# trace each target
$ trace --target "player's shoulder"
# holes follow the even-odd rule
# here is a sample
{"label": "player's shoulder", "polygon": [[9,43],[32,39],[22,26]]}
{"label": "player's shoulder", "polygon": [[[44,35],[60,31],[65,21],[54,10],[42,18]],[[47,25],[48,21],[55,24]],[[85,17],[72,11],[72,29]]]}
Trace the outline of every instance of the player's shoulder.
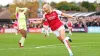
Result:
{"label": "player's shoulder", "polygon": [[53,11],[60,15],[62,14],[62,11],[55,9]]}
{"label": "player's shoulder", "polygon": [[60,10],[55,9],[52,11],[58,12],[62,12]]}
{"label": "player's shoulder", "polygon": [[57,12],[61,10],[54,9],[53,11]]}

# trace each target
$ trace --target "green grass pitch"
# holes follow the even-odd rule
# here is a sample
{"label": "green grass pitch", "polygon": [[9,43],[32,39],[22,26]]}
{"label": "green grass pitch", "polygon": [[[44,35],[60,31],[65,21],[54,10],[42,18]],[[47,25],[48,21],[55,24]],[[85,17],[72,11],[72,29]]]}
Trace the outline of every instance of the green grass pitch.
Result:
{"label": "green grass pitch", "polygon": [[[19,33],[19,35],[11,34],[0,34],[0,56],[69,56],[68,52],[64,45],[65,44],[63,44],[57,39],[55,35],[51,34],[50,35],[49,37],[45,38],[44,39],[44,35],[39,33],[28,33],[27,39],[26,39],[24,48],[19,48],[18,43],[19,40],[21,36]],[[74,42],[70,43],[72,50],[74,54],[74,56],[100,56],[100,34],[95,34],[91,33],[93,34],[85,33],[73,33],[73,35],[71,37],[73,41]]]}

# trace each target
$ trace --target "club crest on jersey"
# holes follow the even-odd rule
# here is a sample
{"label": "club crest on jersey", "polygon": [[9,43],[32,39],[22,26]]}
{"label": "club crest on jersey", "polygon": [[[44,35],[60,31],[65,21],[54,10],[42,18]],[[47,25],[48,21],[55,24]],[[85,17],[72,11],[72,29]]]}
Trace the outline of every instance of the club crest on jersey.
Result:
{"label": "club crest on jersey", "polygon": [[55,19],[56,16],[52,16],[47,18],[49,19],[47,20],[51,20]]}

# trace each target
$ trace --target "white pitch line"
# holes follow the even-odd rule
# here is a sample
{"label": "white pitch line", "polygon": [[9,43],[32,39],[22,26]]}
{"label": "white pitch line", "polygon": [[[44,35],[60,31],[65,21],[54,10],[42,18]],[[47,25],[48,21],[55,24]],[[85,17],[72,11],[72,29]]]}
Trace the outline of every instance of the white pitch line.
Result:
{"label": "white pitch line", "polygon": [[[28,49],[41,48],[53,48],[60,47],[64,47],[64,44],[54,44],[56,45],[51,45],[39,46],[31,45],[32,48],[10,48],[0,49],[0,51],[7,50],[13,50],[24,49]],[[74,45],[70,47],[100,47],[100,45],[93,45],[95,44],[91,45],[85,43],[100,43],[100,42],[84,42],[85,45],[76,46]],[[73,44],[84,44],[82,43],[70,43]],[[33,46],[35,47],[32,47]]]}

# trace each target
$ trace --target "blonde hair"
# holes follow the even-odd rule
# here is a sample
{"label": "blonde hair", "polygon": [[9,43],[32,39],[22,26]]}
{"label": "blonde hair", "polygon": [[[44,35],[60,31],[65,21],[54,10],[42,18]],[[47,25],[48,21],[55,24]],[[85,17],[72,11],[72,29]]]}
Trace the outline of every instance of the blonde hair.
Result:
{"label": "blonde hair", "polygon": [[53,11],[52,6],[51,8],[50,4],[43,4],[45,5],[42,7],[46,7],[51,13]]}

